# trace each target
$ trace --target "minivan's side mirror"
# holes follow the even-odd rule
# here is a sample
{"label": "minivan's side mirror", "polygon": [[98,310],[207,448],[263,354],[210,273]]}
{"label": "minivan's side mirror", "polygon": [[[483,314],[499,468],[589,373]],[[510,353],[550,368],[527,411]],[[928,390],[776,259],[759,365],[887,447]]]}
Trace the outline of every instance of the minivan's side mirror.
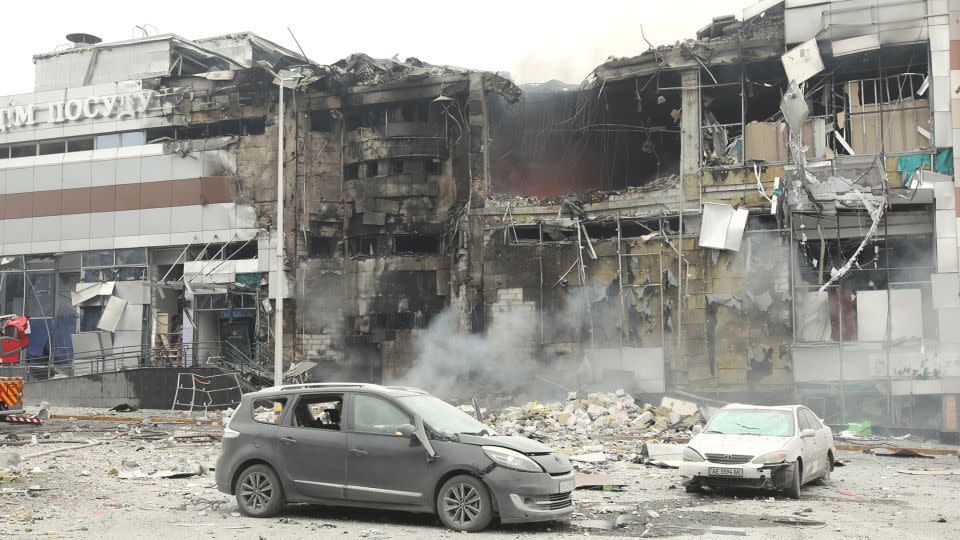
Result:
{"label": "minivan's side mirror", "polygon": [[800,433],[801,438],[807,438],[814,437],[816,433],[814,429],[809,429],[809,428],[801,431],[801,435]]}
{"label": "minivan's side mirror", "polygon": [[413,425],[409,424],[402,424],[396,428],[395,435],[396,437],[405,438],[409,438],[411,439],[415,437],[416,429]]}
{"label": "minivan's side mirror", "polygon": [[428,461],[433,461],[437,456],[437,452],[433,447],[426,432],[421,415],[414,415],[415,435],[416,438],[424,448],[428,457]]}

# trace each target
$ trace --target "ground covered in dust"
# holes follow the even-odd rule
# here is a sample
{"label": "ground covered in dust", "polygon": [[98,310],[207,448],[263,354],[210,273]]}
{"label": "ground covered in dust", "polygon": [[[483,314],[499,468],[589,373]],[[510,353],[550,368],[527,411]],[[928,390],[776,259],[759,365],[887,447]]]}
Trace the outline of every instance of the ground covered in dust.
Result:
{"label": "ground covered in dust", "polygon": [[[370,510],[344,509],[302,505],[290,506],[282,517],[258,520],[239,516],[234,499],[215,490],[213,475],[198,468],[212,466],[219,451],[220,426],[55,419],[38,428],[0,424],[0,472],[0,505],[0,538],[233,538],[268,539],[313,537],[368,538],[428,538],[453,536],[432,516]],[[479,536],[502,537],[644,536],[719,537],[719,533],[696,532],[705,527],[731,527],[726,533],[743,533],[749,538],[889,538],[893,535],[911,538],[960,538],[960,475],[912,475],[899,472],[914,469],[960,470],[956,456],[919,459],[885,457],[842,451],[838,457],[849,464],[835,471],[831,485],[805,487],[800,501],[749,492],[687,495],[680,486],[676,471],[620,461],[608,463],[603,471],[627,486],[621,491],[576,490],[577,512],[570,522],[495,527]],[[612,530],[583,528],[580,524],[589,519],[621,524]],[[21,459],[18,465],[4,465],[14,452]],[[77,448],[60,452],[48,452],[73,446]]]}

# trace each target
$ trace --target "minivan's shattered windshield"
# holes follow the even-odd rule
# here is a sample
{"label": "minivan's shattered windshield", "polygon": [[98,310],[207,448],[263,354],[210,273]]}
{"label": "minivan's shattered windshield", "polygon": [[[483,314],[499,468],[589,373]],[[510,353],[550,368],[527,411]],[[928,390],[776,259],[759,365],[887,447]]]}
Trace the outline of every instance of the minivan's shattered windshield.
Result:
{"label": "minivan's shattered windshield", "polygon": [[431,395],[413,395],[396,398],[411,410],[422,417],[423,421],[437,431],[449,434],[466,433],[464,434],[487,435],[495,434],[490,428],[457,408]]}
{"label": "minivan's shattered windshield", "polygon": [[761,409],[723,409],[716,413],[704,429],[704,433],[789,437],[794,435],[794,423],[792,411]]}

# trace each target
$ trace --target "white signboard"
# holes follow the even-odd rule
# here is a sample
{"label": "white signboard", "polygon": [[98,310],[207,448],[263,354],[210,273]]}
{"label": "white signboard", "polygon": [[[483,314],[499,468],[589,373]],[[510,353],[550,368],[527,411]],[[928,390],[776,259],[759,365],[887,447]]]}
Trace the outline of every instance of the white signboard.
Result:
{"label": "white signboard", "polygon": [[[53,124],[101,118],[136,118],[145,113],[155,96],[154,90],[141,90],[132,93],[85,97],[39,104],[22,105],[0,108],[0,132],[6,132],[8,128],[18,128],[49,124]],[[43,118],[39,117],[38,113],[42,114]]]}

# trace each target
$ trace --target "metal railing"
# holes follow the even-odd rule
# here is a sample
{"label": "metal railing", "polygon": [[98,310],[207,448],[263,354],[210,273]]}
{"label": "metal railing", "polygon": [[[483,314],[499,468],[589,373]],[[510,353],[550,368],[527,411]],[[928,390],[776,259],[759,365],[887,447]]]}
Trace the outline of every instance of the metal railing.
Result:
{"label": "metal railing", "polygon": [[244,351],[231,342],[209,341],[183,345],[175,349],[143,346],[122,346],[92,351],[55,353],[38,359],[27,359],[15,364],[0,364],[0,376],[23,376],[27,381],[52,379],[56,377],[115,372],[129,369],[175,367],[217,367],[238,373],[242,379],[256,386],[272,386],[272,358],[265,366],[253,351]]}

